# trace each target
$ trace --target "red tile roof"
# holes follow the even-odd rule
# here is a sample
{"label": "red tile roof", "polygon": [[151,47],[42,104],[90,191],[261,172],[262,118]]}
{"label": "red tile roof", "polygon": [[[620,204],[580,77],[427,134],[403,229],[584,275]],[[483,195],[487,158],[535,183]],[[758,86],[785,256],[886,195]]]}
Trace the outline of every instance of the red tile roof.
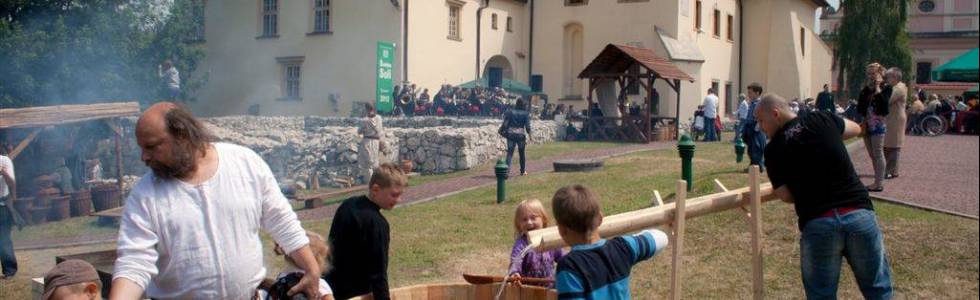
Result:
{"label": "red tile roof", "polygon": [[666,59],[658,56],[650,49],[634,47],[622,45],[609,44],[600,53],[578,76],[580,78],[588,78],[592,75],[599,74],[622,73],[626,72],[633,63],[638,63],[664,79],[670,79],[687,80],[693,82],[693,78],[676,67],[673,63]]}

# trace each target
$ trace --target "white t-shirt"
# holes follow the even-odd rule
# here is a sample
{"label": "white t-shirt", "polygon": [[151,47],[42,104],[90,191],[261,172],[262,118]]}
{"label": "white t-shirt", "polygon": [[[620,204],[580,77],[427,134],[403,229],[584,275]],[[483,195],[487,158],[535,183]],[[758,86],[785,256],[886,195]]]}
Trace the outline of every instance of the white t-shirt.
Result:
{"label": "white t-shirt", "polygon": [[704,107],[704,117],[713,119],[717,117],[718,97],[712,94],[705,97],[703,105]]}
{"label": "white t-shirt", "polygon": [[[7,174],[13,179],[15,178],[14,167],[11,159],[4,155],[0,155],[0,172]],[[0,174],[0,197],[4,197],[8,196],[10,192],[4,179]]]}
{"label": "white t-shirt", "polygon": [[159,179],[151,172],[144,175],[134,187],[126,201],[120,224],[115,267],[113,278],[125,278],[145,289],[146,295],[155,299],[250,299],[266,273],[259,230],[266,231],[288,254],[307,245],[309,241],[289,202],[283,195],[268,165],[253,151],[245,147],[215,142],[214,147],[218,155],[218,168],[216,173],[204,183],[194,185],[175,179]]}

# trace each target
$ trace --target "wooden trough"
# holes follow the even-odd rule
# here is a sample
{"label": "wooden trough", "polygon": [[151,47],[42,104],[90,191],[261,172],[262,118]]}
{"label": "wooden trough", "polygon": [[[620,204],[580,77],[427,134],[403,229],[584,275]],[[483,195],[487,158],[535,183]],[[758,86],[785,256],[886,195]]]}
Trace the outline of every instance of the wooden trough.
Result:
{"label": "wooden trough", "polygon": [[[461,300],[491,300],[496,298],[501,286],[500,284],[472,284],[462,282],[458,283],[444,283],[417,285],[398,288],[390,290],[391,299],[400,300],[456,299]],[[505,285],[502,293],[499,299],[514,300],[520,299],[529,300],[553,300],[558,298],[556,290],[532,286]],[[370,300],[375,298],[369,295],[351,298],[357,300]]]}

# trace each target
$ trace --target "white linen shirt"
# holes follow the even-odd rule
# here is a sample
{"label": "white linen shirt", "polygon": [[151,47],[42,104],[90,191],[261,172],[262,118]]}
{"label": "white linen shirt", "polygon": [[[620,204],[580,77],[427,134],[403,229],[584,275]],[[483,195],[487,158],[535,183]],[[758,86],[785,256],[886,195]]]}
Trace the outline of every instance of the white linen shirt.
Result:
{"label": "white linen shirt", "polygon": [[147,296],[157,299],[250,299],[266,273],[264,266],[262,245],[258,232],[259,227],[267,232],[288,254],[310,243],[302,227],[286,198],[282,194],[268,165],[253,151],[238,145],[214,143],[219,162],[216,174],[201,185],[193,185],[174,179],[168,180],[157,178],[151,171],[143,176],[133,189],[126,201],[120,225],[113,279],[126,278],[144,288]]}
{"label": "white linen shirt", "polygon": [[717,118],[718,97],[712,94],[710,94],[705,97],[703,104],[704,108],[704,114],[705,118],[710,118],[712,119]]}

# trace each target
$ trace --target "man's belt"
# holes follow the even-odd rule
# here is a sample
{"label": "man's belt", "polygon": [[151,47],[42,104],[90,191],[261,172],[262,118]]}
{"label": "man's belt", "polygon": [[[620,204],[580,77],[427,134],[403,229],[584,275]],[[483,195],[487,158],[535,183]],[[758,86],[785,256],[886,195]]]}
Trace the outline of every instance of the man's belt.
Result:
{"label": "man's belt", "polygon": [[369,139],[380,140],[380,137],[376,136],[366,136],[362,137],[365,139]]}
{"label": "man's belt", "polygon": [[833,217],[836,210],[837,214],[842,216],[850,212],[861,209],[863,208],[857,207],[849,206],[847,207],[842,207],[831,209],[820,215],[819,218],[826,217]]}

